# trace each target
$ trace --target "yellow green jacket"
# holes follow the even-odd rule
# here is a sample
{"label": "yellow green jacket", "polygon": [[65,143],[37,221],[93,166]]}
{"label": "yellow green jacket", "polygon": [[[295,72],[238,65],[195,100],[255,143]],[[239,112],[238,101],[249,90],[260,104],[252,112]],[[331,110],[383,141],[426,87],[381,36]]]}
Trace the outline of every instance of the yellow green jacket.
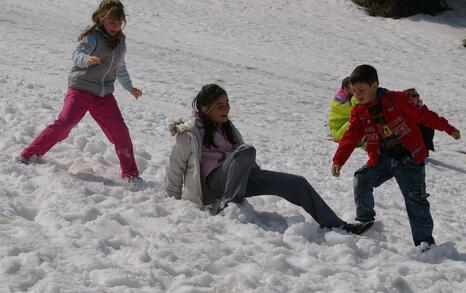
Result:
{"label": "yellow green jacket", "polygon": [[330,128],[331,134],[335,141],[340,141],[345,133],[349,126],[349,120],[351,111],[357,103],[357,99],[354,96],[350,99],[345,101],[340,99],[337,95],[335,98],[332,98],[328,115],[328,124]]}

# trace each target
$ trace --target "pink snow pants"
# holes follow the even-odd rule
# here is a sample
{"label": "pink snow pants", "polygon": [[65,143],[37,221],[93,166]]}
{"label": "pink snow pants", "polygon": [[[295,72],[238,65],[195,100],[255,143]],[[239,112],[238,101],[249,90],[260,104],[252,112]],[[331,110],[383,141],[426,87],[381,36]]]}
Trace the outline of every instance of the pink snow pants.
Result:
{"label": "pink snow pants", "polygon": [[63,108],[55,121],[44,129],[33,141],[30,145],[21,152],[21,156],[28,158],[34,154],[41,156],[50,150],[57,143],[67,138],[71,130],[84,116],[89,111],[91,115],[101,128],[111,143],[115,145],[116,153],[119,159],[122,172],[122,177],[138,176],[139,174],[134,157],[133,148],[129,132],[113,94],[109,94],[103,98],[90,93],[75,89],[69,88],[64,100]]}

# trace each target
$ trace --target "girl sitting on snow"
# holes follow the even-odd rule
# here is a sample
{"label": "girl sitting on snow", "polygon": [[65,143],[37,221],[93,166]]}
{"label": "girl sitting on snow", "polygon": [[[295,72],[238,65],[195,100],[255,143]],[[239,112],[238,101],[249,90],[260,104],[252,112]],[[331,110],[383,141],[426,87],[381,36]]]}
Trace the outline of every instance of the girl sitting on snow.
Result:
{"label": "girl sitting on snow", "polygon": [[192,201],[200,205],[211,205],[212,214],[216,214],[225,208],[229,202],[241,203],[244,198],[260,195],[277,195],[296,205],[300,206],[314,218],[321,226],[331,228],[340,228],[355,234],[360,234],[370,227],[371,223],[349,224],[340,219],[318,194],[304,177],[290,174],[265,170],[260,169],[255,160],[256,151],[253,146],[245,144],[239,132],[228,118],[230,107],[227,93],[219,85],[210,84],[203,87],[195,98],[192,104],[194,111],[192,119],[186,122],[176,122],[170,126],[171,133],[176,136],[176,143],[172,150],[166,170],[166,190],[168,195],[179,199],[184,198]]}
{"label": "girl sitting on snow", "polygon": [[134,88],[126,68],[124,58],[126,50],[125,37],[122,30],[126,22],[126,17],[123,4],[117,0],[103,0],[96,11],[92,15],[93,26],[85,30],[79,37],[79,43],[73,54],[74,65],[68,79],[68,92],[64,99],[63,108],[55,121],[44,129],[33,141],[30,145],[22,151],[17,161],[26,164],[32,163],[47,152],[57,143],[67,138],[71,130],[83,117],[88,111],[102,129],[109,140],[115,147],[122,171],[121,176],[131,182],[136,182],[141,180],[135,160],[130,135],[114,96],[113,95],[115,78],[137,99],[142,95],[141,90]]}

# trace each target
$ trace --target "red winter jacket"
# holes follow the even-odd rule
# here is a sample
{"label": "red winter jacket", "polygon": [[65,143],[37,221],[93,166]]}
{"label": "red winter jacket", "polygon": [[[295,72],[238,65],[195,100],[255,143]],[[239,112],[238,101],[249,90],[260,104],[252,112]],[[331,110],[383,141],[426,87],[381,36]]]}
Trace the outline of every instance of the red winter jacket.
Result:
{"label": "red winter jacket", "polygon": [[[424,142],[418,123],[451,134],[455,129],[446,119],[431,111],[426,107],[418,108],[409,102],[408,96],[404,92],[387,91],[383,93],[383,89],[379,89],[378,93],[382,91],[380,98],[382,103],[382,114],[384,119],[390,128],[400,141],[411,153],[416,164],[421,164],[429,154]],[[367,164],[369,167],[377,164],[380,154],[380,140],[376,125],[371,115],[366,104],[357,104],[351,113],[349,129],[343,137],[333,158],[333,163],[342,167],[360,141],[365,136],[367,143],[367,147],[368,159]]]}

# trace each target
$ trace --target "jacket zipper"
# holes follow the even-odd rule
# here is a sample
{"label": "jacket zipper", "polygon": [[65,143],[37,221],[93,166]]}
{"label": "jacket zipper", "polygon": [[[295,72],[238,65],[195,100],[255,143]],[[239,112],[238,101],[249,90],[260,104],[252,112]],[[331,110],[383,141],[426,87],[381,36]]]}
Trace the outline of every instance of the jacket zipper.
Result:
{"label": "jacket zipper", "polygon": [[109,73],[112,67],[115,55],[115,50],[113,50],[112,52],[112,56],[111,63],[110,61],[109,67],[105,74],[103,76],[101,80],[101,85],[102,89],[101,90],[101,95],[99,96],[103,97],[105,92],[105,79],[106,77]]}

